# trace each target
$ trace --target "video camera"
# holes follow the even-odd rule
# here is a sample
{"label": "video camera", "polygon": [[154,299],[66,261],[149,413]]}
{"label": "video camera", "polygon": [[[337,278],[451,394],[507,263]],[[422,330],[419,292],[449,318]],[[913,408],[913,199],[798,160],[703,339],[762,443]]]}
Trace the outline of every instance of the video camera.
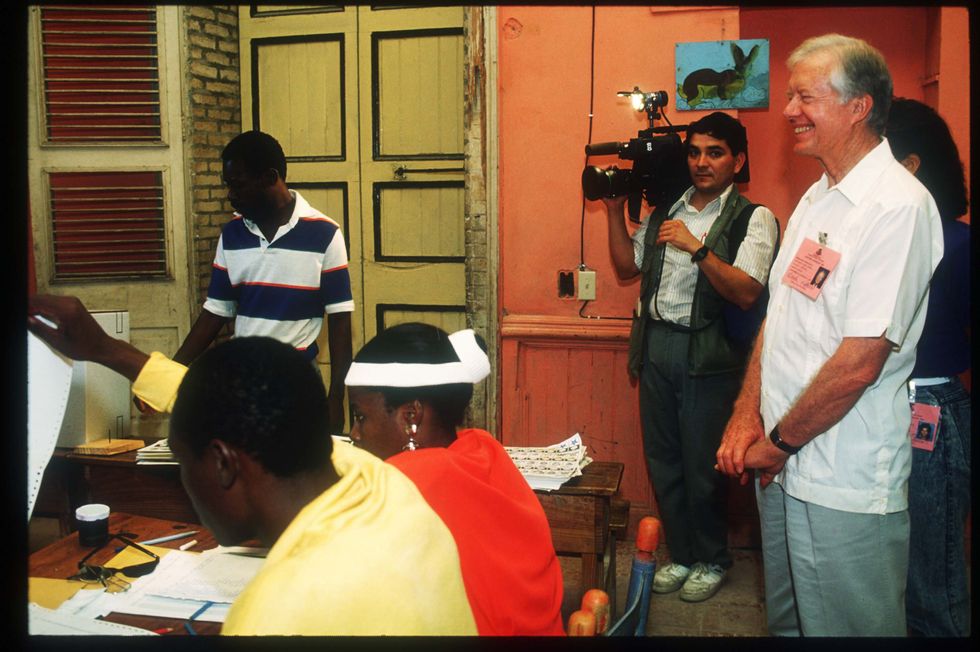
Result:
{"label": "video camera", "polygon": [[629,96],[635,109],[647,111],[650,127],[639,131],[637,137],[625,142],[613,142],[586,144],[585,149],[586,156],[616,154],[620,159],[633,161],[632,169],[621,169],[615,166],[604,169],[596,166],[586,166],[582,174],[582,186],[585,197],[590,200],[628,195],[628,213],[631,221],[638,222],[642,199],[652,206],[675,201],[691,183],[683,143],[678,133],[687,130],[688,125],[655,127],[653,122],[661,117],[659,112],[668,102],[667,91],[645,93],[635,86],[633,91],[622,91],[617,94]]}

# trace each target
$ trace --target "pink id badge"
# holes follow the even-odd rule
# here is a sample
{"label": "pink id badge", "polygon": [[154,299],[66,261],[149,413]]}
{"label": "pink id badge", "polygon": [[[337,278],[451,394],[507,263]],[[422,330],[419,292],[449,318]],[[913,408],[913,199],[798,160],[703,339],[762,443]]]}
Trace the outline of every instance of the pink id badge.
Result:
{"label": "pink id badge", "polygon": [[938,438],[940,422],[940,406],[926,404],[915,402],[912,406],[912,417],[909,432],[912,447],[929,451],[933,450]]}
{"label": "pink id badge", "polygon": [[820,294],[824,283],[839,262],[841,254],[810,239],[805,239],[789,265],[781,282],[800,292],[812,300],[816,299]]}

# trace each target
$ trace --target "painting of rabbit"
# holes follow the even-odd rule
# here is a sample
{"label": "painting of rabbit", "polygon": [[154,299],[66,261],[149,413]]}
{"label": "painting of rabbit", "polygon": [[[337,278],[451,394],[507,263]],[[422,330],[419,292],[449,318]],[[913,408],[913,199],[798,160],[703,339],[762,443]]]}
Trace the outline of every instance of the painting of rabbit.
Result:
{"label": "painting of rabbit", "polygon": [[768,86],[768,39],[747,39],[746,40],[687,43],[678,43],[675,49],[677,108],[681,110],[713,110],[717,109],[767,107],[769,91]]}

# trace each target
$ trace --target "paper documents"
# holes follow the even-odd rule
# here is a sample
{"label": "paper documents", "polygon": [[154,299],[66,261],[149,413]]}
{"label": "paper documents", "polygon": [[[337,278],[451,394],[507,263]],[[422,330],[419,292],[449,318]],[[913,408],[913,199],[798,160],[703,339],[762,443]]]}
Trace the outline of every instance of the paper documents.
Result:
{"label": "paper documents", "polygon": [[33,603],[28,603],[28,630],[31,635],[138,635],[156,636],[154,632],[148,630],[116,623],[63,613],[43,607]]}
{"label": "paper documents", "polygon": [[28,492],[27,515],[29,521],[39,491],[44,472],[56,446],[66,407],[71,383],[73,365],[72,361],[57,353],[32,333],[28,333],[28,377],[27,381],[28,395],[28,441],[27,445],[28,459]]}
{"label": "paper documents", "polygon": [[505,447],[506,451],[532,488],[538,490],[554,490],[573,477],[581,475],[581,470],[593,460],[587,456],[587,447],[583,444],[580,434],[577,433],[562,442],[546,447]]}
{"label": "paper documents", "polygon": [[223,623],[233,602],[258,571],[265,559],[221,552],[216,549],[202,553],[196,553],[173,550],[162,556],[157,568],[149,575],[132,580],[132,587],[127,592],[80,591],[71,599],[64,602],[56,612],[67,617],[94,619],[112,612],[180,619],[188,619],[208,603],[206,610],[196,616],[196,620]]}
{"label": "paper documents", "polygon": [[140,465],[146,464],[165,465],[177,465],[178,463],[170,450],[167,439],[162,439],[154,443],[146,446],[137,450],[136,456],[137,464]]}

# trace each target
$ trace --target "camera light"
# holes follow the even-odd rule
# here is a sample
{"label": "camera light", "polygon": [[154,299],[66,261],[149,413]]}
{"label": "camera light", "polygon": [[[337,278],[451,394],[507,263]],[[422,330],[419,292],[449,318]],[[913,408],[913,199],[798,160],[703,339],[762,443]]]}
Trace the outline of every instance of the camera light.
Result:
{"label": "camera light", "polygon": [[630,98],[632,106],[636,111],[640,111],[644,110],[645,104],[645,94],[639,91],[635,91],[630,94]]}

